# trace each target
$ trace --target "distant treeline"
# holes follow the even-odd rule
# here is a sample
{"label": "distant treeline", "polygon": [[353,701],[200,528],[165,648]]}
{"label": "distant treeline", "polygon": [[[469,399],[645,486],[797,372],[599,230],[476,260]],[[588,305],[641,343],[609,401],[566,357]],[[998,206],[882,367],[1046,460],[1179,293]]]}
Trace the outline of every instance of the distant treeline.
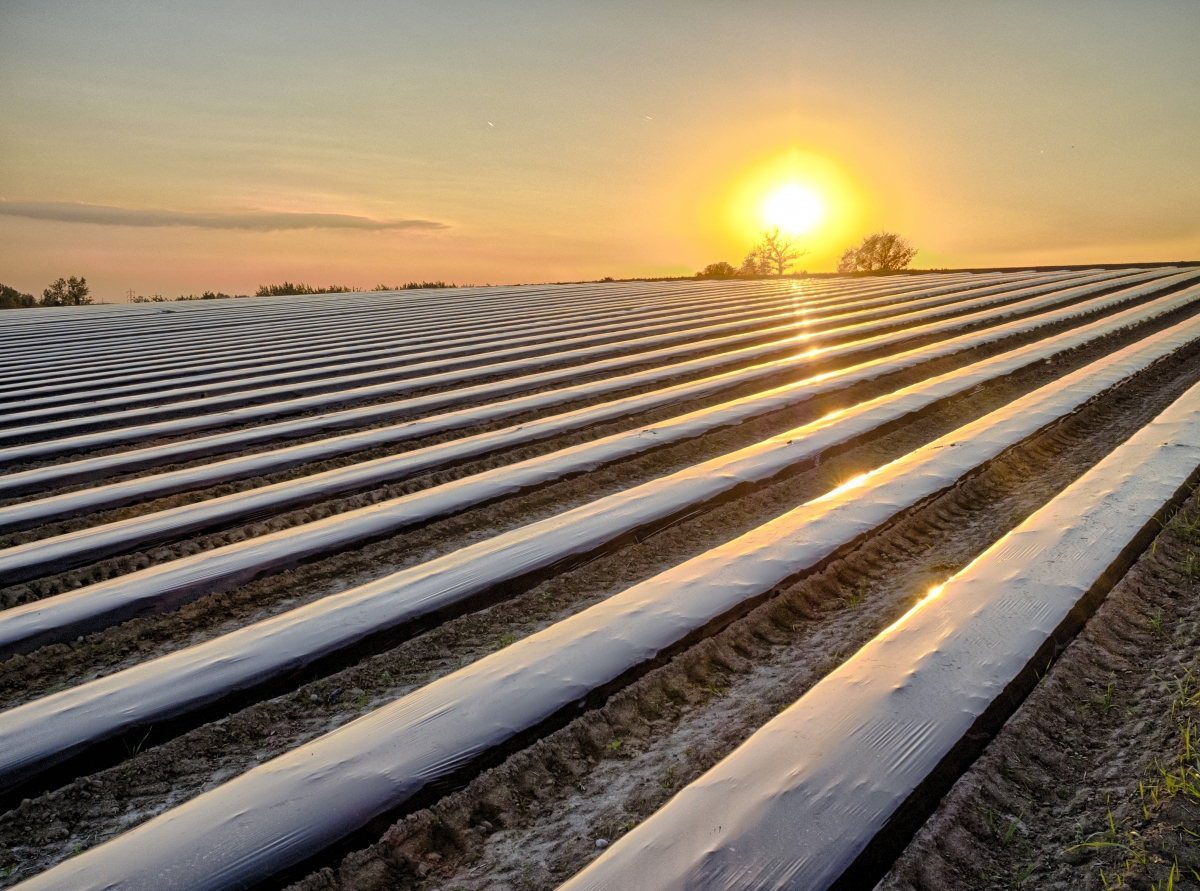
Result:
{"label": "distant treeline", "polygon": [[[44,289],[42,299],[0,283],[0,309],[86,305],[93,304],[85,278],[72,276],[68,279],[60,278]],[[253,296],[282,296],[360,292],[366,289],[351,286],[333,285],[318,288],[304,283],[285,282],[281,284],[260,285]],[[131,303],[155,303],[181,301],[231,299],[247,299],[252,295],[205,291],[198,295],[193,293],[170,298],[157,293],[146,295],[128,295]],[[381,284],[369,290],[384,291],[457,287],[439,280],[414,282],[392,286]]]}
{"label": "distant treeline", "polygon": [[72,276],[68,279],[59,278],[44,289],[42,298],[38,300],[33,295],[22,293],[12,287],[0,283],[0,309],[85,305],[92,304],[85,278]]}
{"label": "distant treeline", "polygon": [[[286,281],[281,284],[260,285],[253,296],[289,296],[364,292],[363,288],[343,285],[313,286],[303,283],[293,283]],[[433,282],[411,282],[402,285],[390,286],[382,284],[376,286],[370,291],[386,291],[431,288],[445,288],[457,286],[441,281]],[[175,301],[194,300],[237,299],[247,299],[251,295],[231,295],[220,292],[205,291],[200,295],[191,294],[178,296]],[[168,298],[156,294],[148,296],[139,295],[131,297],[131,302],[137,303],[156,302],[167,302]]]}
{"label": "distant treeline", "polygon": [[[260,285],[254,296],[283,296],[334,293],[360,292],[366,289],[350,286],[332,285],[325,287],[315,287],[302,283],[294,284],[286,281],[282,284]],[[392,286],[381,284],[374,286],[370,291],[385,291],[419,289],[451,288],[457,286],[440,281],[409,282],[405,284]]]}

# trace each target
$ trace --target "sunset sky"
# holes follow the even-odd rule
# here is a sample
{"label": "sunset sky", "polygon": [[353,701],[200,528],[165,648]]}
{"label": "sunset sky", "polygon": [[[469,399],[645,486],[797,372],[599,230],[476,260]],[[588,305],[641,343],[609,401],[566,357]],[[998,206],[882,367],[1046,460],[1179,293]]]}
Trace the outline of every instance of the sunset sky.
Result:
{"label": "sunset sky", "polygon": [[803,268],[828,272],[845,246],[882,227],[902,233],[920,248],[916,267],[1200,260],[1200,2],[695,3],[81,2],[2,0],[0,21],[0,282],[37,294],[58,275],[86,275],[96,297],[115,302],[127,293],[250,292],[260,283],[288,280],[364,286],[426,278],[477,284],[688,274],[715,260],[741,261],[780,189],[813,203]]}

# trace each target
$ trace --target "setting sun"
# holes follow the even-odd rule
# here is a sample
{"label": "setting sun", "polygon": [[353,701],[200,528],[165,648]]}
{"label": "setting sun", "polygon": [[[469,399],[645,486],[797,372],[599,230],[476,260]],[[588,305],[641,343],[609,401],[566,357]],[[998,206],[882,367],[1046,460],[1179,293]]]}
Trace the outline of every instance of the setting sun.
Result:
{"label": "setting sun", "polygon": [[[793,144],[780,144],[772,133],[740,134],[735,143],[718,145],[700,161],[684,170],[677,187],[680,194],[692,194],[695,198],[680,205],[680,227],[699,229],[713,256],[727,256],[739,261],[764,232],[776,228],[799,241],[799,247],[806,252],[804,267],[811,269],[831,269],[848,244],[857,238],[875,210],[862,184],[871,177],[850,164],[835,160],[835,153]],[[696,191],[695,183],[713,184]]]}
{"label": "setting sun", "polygon": [[768,224],[790,234],[800,234],[809,232],[819,223],[824,214],[824,208],[821,201],[812,190],[804,186],[793,183],[785,186],[771,195],[765,203],[763,210],[765,219]]}

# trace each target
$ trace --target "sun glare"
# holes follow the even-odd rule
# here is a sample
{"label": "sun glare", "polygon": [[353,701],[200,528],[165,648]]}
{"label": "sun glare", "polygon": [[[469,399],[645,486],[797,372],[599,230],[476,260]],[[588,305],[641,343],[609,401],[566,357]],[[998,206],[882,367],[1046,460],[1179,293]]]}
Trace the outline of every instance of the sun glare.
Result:
{"label": "sun glare", "polygon": [[780,188],[769,197],[764,204],[763,215],[768,224],[790,234],[803,234],[812,230],[821,220],[824,215],[824,207],[820,199],[810,188],[793,183]]}
{"label": "sun glare", "polygon": [[682,227],[699,225],[711,246],[707,249],[715,256],[726,255],[736,262],[773,227],[797,240],[806,254],[801,268],[815,269],[832,268],[843,250],[860,234],[868,207],[857,178],[832,157],[794,145],[756,153],[719,153],[704,163],[688,168],[680,184],[681,195],[698,182],[712,182],[713,188],[705,188],[680,204]]}

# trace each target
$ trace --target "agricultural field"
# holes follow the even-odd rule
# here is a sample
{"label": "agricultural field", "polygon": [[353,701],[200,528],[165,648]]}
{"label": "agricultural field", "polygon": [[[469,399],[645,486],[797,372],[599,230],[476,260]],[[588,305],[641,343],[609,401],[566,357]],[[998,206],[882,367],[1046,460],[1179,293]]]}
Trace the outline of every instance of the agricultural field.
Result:
{"label": "agricultural field", "polygon": [[1200,504],[1200,268],[1157,267],[729,281],[621,282],[24,310],[0,329],[0,886],[37,890],[284,888],[300,891],[665,888],[1179,888],[1200,886]]}

